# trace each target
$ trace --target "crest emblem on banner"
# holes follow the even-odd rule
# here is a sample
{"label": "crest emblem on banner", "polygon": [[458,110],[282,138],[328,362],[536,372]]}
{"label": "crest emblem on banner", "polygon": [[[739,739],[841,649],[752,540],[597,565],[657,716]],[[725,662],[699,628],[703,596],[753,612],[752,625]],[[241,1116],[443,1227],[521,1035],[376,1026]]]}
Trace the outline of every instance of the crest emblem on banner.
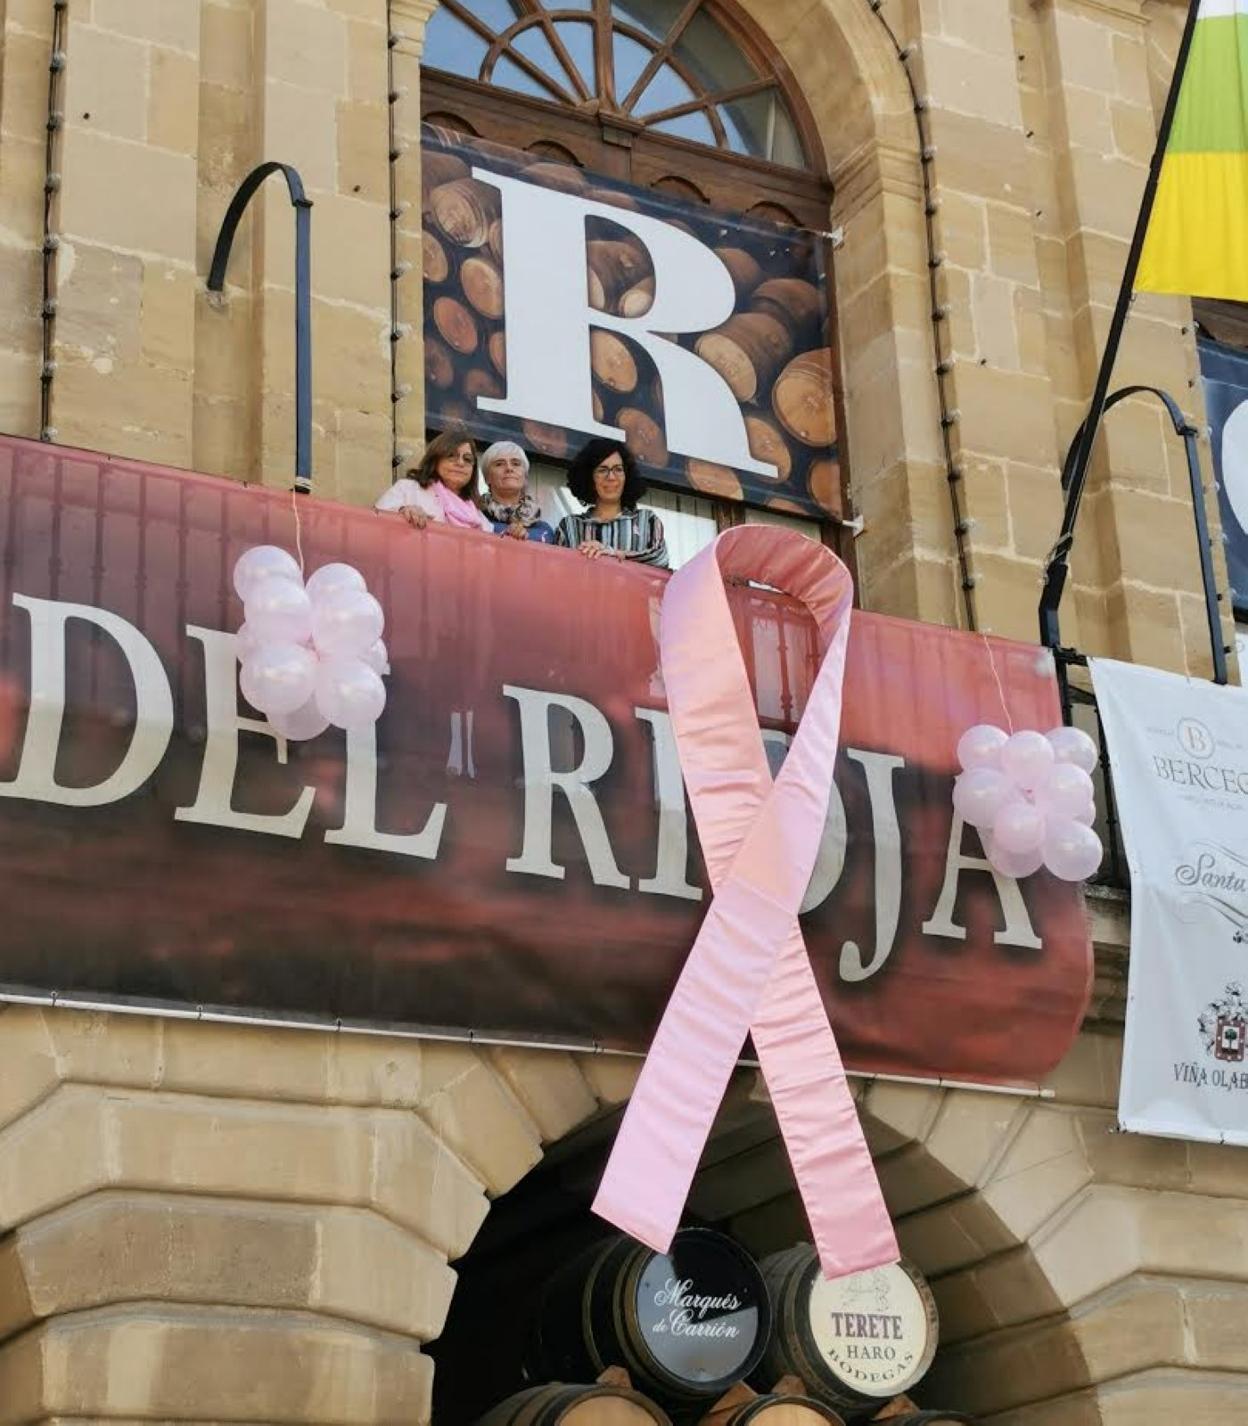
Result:
{"label": "crest emblem on banner", "polygon": [[1199,1018],[1198,1025],[1207,1052],[1217,1061],[1239,1063],[1244,1061],[1248,1050],[1248,1004],[1239,985],[1232,983],[1226,987],[1224,998],[1209,1004]]}

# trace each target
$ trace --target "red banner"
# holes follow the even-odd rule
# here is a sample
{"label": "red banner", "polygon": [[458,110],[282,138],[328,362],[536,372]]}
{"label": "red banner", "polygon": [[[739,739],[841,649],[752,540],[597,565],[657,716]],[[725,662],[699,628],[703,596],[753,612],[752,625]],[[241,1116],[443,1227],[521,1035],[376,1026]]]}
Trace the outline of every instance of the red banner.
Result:
{"label": "red banner", "polygon": [[[287,746],[237,697],[232,635],[242,616],[229,579],[237,556],[258,542],[297,546],[290,495],[8,439],[0,443],[0,848],[8,894],[0,930],[0,985],[5,991],[177,1005],[511,1039],[644,1049],[709,900],[665,711],[654,633],[666,574],[587,561],[576,553],[439,528],[416,531],[392,516],[302,499],[298,530],[307,571],[335,558],[357,565],[387,610],[388,705],[375,731]],[[804,918],[805,936],[846,1060],[853,1069],[1024,1082],[1054,1066],[1078,1029],[1090,985],[1090,944],[1079,891],[1042,873],[1019,883],[989,873],[974,831],[955,825],[950,801],[957,737],[982,720],[1045,729],[1060,721],[1052,669],[1039,649],[865,613],[854,616],[835,792]],[[778,758],[801,713],[814,667],[813,627],[793,602],[762,590],[737,589],[734,610],[764,734]]]}

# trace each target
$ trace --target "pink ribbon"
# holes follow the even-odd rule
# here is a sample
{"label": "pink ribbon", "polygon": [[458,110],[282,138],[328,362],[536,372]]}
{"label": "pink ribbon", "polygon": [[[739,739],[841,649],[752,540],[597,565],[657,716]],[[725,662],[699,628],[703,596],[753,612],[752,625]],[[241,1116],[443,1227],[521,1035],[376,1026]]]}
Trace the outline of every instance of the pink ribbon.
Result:
{"label": "pink ribbon", "polygon": [[[599,1187],[593,1211],[659,1252],[670,1248],[700,1156],[747,1034],[751,1032],[826,1277],[837,1277],[898,1260],[897,1244],[796,917],[821,841],[838,743],[852,588],[849,572],[830,551],[797,534],[761,525],[727,530],[671,578],[661,607],[660,648],[672,726],[714,896],[652,1044]],[[755,579],[802,600],[816,621],[822,663],[783,768],[773,783],[724,586],[728,578]]]}

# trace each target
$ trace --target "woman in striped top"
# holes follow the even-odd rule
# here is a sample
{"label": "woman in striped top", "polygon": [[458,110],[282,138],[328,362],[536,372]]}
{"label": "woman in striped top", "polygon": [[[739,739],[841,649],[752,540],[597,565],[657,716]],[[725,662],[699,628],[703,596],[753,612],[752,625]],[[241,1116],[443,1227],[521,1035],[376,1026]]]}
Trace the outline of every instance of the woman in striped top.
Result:
{"label": "woman in striped top", "polygon": [[555,544],[577,549],[588,558],[610,558],[668,568],[668,555],[662,523],[654,511],[638,507],[637,503],[646,491],[634,457],[625,447],[603,438],[591,439],[570,464],[567,485],[573,496],[588,508],[583,514],[566,516],[557,527]]}

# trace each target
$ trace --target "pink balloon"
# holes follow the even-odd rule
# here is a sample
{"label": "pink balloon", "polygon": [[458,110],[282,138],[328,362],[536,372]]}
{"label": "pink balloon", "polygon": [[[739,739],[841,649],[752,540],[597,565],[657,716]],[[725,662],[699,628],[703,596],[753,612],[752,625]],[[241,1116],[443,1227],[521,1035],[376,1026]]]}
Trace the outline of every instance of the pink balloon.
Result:
{"label": "pink balloon", "polygon": [[245,603],[246,623],[258,643],[282,642],[299,644],[307,640],[312,630],[312,604],[302,585],[280,576],[269,576],[252,582]]}
{"label": "pink balloon", "polygon": [[1020,799],[1005,804],[998,813],[991,827],[991,837],[994,847],[1004,852],[1021,854],[1040,849],[1045,837],[1045,819],[1040,810],[1028,802]]}
{"label": "pink balloon", "polygon": [[346,588],[328,592],[317,599],[312,609],[312,634],[318,653],[327,658],[352,657],[358,660],[381,638],[384,626],[384,614],[378,601],[364,590]]}
{"label": "pink balloon", "polygon": [[1096,814],[1095,799],[1090,799],[1087,803],[1075,811],[1069,814],[1072,820],[1079,822],[1090,827],[1094,825]]}
{"label": "pink balloon", "polygon": [[1096,872],[1101,863],[1103,850],[1099,837],[1091,828],[1071,819],[1051,823],[1045,837],[1043,850],[1044,862],[1050,871],[1060,879],[1073,882],[1085,880]]}
{"label": "pink balloon", "polygon": [[260,644],[243,663],[240,672],[240,686],[247,701],[267,715],[292,711],[304,704],[312,694],[316,678],[317,662],[313,653],[300,645],[288,642],[270,642]]}
{"label": "pink balloon", "polygon": [[331,593],[344,589],[367,590],[365,578],[357,569],[345,563],[333,562],[320,567],[308,577],[306,587],[310,598],[315,602]]}
{"label": "pink balloon", "polygon": [[269,720],[272,726],[286,738],[296,741],[304,741],[317,737],[329,727],[329,721],[321,712],[313,695],[303,705],[290,712],[269,714]]}
{"label": "pink balloon", "polygon": [[1002,769],[1020,788],[1029,790],[1037,785],[1053,766],[1055,759],[1053,748],[1043,734],[1028,730],[1011,735],[1000,751],[1000,764]]}
{"label": "pink balloon", "polygon": [[1098,752],[1095,742],[1079,728],[1063,726],[1050,731],[1045,735],[1053,750],[1058,764],[1074,764],[1090,776],[1098,763]]}
{"label": "pink balloon", "polygon": [[388,674],[390,670],[387,648],[384,641],[379,640],[361,655],[362,661],[380,675]]}
{"label": "pink balloon", "polygon": [[260,645],[253,630],[244,622],[235,634],[235,648],[236,656],[241,663]]}
{"label": "pink balloon", "polygon": [[1055,763],[1045,778],[1034,787],[1034,801],[1046,816],[1074,817],[1093,801],[1094,795],[1092,780],[1083,769],[1071,763]]}
{"label": "pink balloon", "polygon": [[253,585],[262,579],[274,576],[297,582],[302,585],[302,572],[296,560],[284,550],[271,544],[249,548],[236,562],[233,574],[234,587],[240,598],[246,601]]}
{"label": "pink balloon", "polygon": [[1030,875],[1039,870],[1043,863],[1043,854],[1039,847],[1023,852],[1008,851],[997,845],[989,835],[985,840],[985,853],[990,864],[1003,874],[1017,879]]}
{"label": "pink balloon", "polygon": [[981,767],[999,768],[1000,764],[1000,753],[1008,739],[1007,732],[993,725],[981,724],[972,727],[962,734],[957,746],[957,755],[960,766],[967,771]]}
{"label": "pink balloon", "polygon": [[953,791],[953,806],[967,823],[978,828],[990,826],[1005,802],[1015,795],[1013,785],[1003,773],[986,766],[975,766],[960,775],[955,781]]}
{"label": "pink balloon", "polygon": [[385,686],[377,673],[359,658],[340,657],[327,660],[318,665],[316,680],[316,703],[321,712],[333,725],[347,730],[363,728],[375,723],[384,708],[386,700]]}

